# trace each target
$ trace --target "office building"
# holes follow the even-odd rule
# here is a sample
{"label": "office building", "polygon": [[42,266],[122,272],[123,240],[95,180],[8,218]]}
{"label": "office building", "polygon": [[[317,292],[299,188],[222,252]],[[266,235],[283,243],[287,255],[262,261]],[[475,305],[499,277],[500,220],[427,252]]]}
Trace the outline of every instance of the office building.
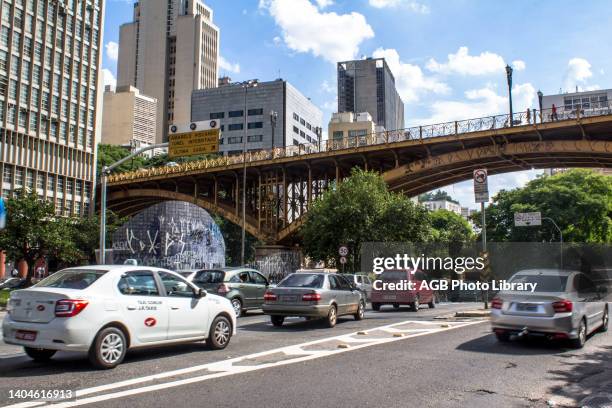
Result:
{"label": "office building", "polygon": [[108,85],[105,90],[104,95],[101,142],[105,144],[120,145],[131,150],[155,144],[157,125],[156,121],[157,113],[157,100],[142,94],[133,86],[119,87],[114,90]]}
{"label": "office building", "polygon": [[[377,129],[377,125],[373,120],[371,115],[367,112],[358,113],[348,112],[342,112],[340,113],[333,113],[328,126],[328,138],[335,143],[342,143],[347,142],[350,146],[355,142],[356,138],[374,134],[378,130],[382,131],[382,128]],[[362,142],[366,142],[364,138]]]}
{"label": "office building", "polygon": [[455,202],[447,200],[432,200],[430,201],[425,201],[421,202],[421,206],[422,205],[429,210],[432,211],[440,210],[441,209],[450,211],[462,216],[462,210],[461,205]]}
{"label": "office building", "polygon": [[200,0],[141,0],[134,4],[133,22],[121,25],[120,32],[117,86],[122,87],[131,85],[158,101],[156,142],[166,141],[168,125],[175,123],[186,123],[190,121],[191,107],[191,94],[194,89],[217,87],[218,70],[219,29],[213,24],[213,11]]}
{"label": "office building", "polygon": [[[575,117],[577,108],[588,114],[590,111],[607,110],[611,108],[612,98],[612,89],[603,89],[605,90],[581,91],[583,92],[564,93],[552,95],[544,95],[542,98],[542,107],[544,110],[544,115],[549,115],[553,104],[555,105],[559,119],[571,117]],[[549,120],[546,116],[544,120]]]}
{"label": "office building", "polygon": [[376,59],[368,58],[367,59],[341,62],[337,64],[338,98],[338,112],[368,112],[379,126],[383,126],[387,130],[404,129],[404,105],[396,89],[394,76],[386,62],[383,58]]}
{"label": "office building", "polygon": [[101,119],[101,97],[100,80],[101,42],[103,35],[104,0],[75,0],[53,1],[30,0],[10,1],[0,1],[0,167],[3,197],[8,197],[13,191],[24,188],[37,193],[39,197],[53,202],[58,215],[79,215],[89,212],[93,198],[96,163],[96,147]]}
{"label": "office building", "polygon": [[[243,146],[245,114],[247,119],[247,150],[252,151],[303,144],[318,144],[321,136],[322,112],[311,101],[285,80],[279,79],[274,81],[260,82],[254,87],[246,88],[247,96],[245,112],[245,88],[240,84],[232,84],[213,88],[194,91],[192,98],[192,121],[218,120],[221,130],[220,151],[226,154],[242,153]],[[271,112],[276,112],[276,118],[272,121]]]}

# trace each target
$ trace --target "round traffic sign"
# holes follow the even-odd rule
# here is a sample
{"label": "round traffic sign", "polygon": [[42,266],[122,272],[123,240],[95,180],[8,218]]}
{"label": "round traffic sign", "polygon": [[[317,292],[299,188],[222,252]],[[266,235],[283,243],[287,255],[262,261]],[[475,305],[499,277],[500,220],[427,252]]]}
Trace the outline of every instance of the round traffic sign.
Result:
{"label": "round traffic sign", "polygon": [[340,246],[338,251],[340,256],[344,257],[348,255],[348,248],[345,246]]}
{"label": "round traffic sign", "polygon": [[474,179],[476,183],[481,184],[485,184],[487,180],[487,171],[484,169],[478,169],[474,171]]}
{"label": "round traffic sign", "polygon": [[340,263],[342,264],[346,264],[347,262],[347,258],[345,256],[341,256],[340,259]]}

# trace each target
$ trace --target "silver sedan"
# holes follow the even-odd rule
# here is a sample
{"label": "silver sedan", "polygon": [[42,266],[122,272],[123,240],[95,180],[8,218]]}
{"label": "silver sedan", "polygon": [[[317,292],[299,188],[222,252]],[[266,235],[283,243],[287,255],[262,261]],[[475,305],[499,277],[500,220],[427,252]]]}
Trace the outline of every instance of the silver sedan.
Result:
{"label": "silver sedan", "polygon": [[300,316],[310,318],[319,318],[324,319],[328,327],[334,327],[339,316],[352,314],[357,321],[363,319],[365,311],[365,300],[363,300],[359,289],[352,285],[342,275],[327,273],[295,273],[289,275],[275,287],[268,290],[264,297],[263,312],[271,316],[271,321],[274,326],[281,326],[286,316]]}
{"label": "silver sedan", "polygon": [[502,291],[491,302],[491,320],[492,328],[499,341],[508,341],[513,336],[538,335],[553,339],[569,339],[574,347],[581,348],[585,343],[588,335],[598,330],[607,331],[609,315],[608,304],[604,300],[606,289],[597,287],[586,274],[576,271],[545,269],[521,270],[511,277],[510,283],[537,284],[534,291]]}

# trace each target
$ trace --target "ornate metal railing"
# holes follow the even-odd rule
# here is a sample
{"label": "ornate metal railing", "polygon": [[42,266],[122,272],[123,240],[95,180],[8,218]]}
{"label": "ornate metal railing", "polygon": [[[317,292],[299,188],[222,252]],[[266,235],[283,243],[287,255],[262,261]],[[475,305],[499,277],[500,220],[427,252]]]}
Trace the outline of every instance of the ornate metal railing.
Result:
{"label": "ornate metal railing", "polygon": [[532,125],[567,120],[573,120],[585,117],[612,115],[612,100],[591,105],[587,108],[569,109],[562,107],[546,109],[540,111],[535,109],[518,112],[513,114],[511,124],[509,114],[496,115],[472,119],[462,120],[375,133],[362,136],[324,140],[319,143],[297,145],[280,148],[227,156],[221,156],[198,161],[185,162],[176,166],[165,166],[150,168],[144,168],[129,172],[109,175],[109,183],[163,175],[177,174],[189,171],[221,167],[243,163],[245,159],[249,163],[273,159],[308,155],[322,152],[343,150],[358,147],[385,144],[447,136],[456,136],[475,132],[508,128],[512,126]]}

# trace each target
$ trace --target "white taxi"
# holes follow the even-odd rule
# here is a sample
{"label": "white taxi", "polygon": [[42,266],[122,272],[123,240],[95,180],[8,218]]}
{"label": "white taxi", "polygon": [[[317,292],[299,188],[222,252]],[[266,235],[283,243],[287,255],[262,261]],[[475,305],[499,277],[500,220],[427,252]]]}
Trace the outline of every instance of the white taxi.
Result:
{"label": "white taxi", "polygon": [[226,298],[210,294],[190,283],[176,273],[159,268],[123,265],[100,265],[64,269],[51,275],[30,288],[12,292],[2,326],[4,343],[23,346],[27,355],[36,360],[49,360],[58,350],[87,352],[91,363],[99,368],[112,368],[121,363],[128,349],[180,342],[205,340],[208,347],[214,349],[224,349],[236,331],[236,318],[230,301]]}

